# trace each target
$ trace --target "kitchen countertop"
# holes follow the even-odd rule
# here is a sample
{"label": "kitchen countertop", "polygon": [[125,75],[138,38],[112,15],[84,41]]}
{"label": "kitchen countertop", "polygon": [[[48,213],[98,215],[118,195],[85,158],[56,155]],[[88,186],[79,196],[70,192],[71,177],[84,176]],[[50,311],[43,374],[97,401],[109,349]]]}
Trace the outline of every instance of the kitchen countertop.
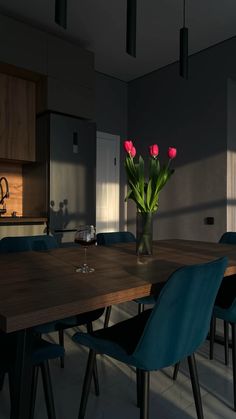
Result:
{"label": "kitchen countertop", "polygon": [[45,223],[49,220],[48,219],[47,217],[8,217],[0,216],[0,225],[3,224],[30,224],[41,223]]}

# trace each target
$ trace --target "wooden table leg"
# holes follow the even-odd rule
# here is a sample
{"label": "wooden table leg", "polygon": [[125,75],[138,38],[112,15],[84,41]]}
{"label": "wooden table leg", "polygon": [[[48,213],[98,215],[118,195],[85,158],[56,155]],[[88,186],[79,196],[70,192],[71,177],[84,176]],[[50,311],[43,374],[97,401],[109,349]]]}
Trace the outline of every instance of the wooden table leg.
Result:
{"label": "wooden table leg", "polygon": [[33,373],[32,364],[33,336],[33,333],[31,329],[25,329],[18,332],[17,333],[16,356],[13,374],[12,397],[12,402],[10,419],[29,419],[30,411],[30,400],[32,377],[32,371]]}

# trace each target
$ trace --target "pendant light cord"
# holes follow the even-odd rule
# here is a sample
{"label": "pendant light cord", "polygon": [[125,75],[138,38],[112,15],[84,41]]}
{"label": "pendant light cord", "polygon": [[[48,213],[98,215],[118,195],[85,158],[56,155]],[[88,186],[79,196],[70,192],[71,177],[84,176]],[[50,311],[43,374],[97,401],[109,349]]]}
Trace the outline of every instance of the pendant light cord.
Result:
{"label": "pendant light cord", "polygon": [[185,27],[185,0],[183,0],[183,27]]}

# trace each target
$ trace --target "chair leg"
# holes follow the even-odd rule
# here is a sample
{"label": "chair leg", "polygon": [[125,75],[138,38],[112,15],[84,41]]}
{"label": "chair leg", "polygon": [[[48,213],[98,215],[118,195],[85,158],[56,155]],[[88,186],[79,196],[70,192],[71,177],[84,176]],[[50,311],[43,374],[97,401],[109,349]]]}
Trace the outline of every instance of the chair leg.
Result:
{"label": "chair leg", "polygon": [[213,359],[214,347],[215,332],[216,326],[216,319],[213,315],[211,318],[210,329],[210,360],[212,360]]}
{"label": "chair leg", "polygon": [[[38,380],[38,376],[39,366],[34,366],[33,368],[32,381],[31,385],[30,404],[29,419],[33,419],[34,417],[35,406],[36,396],[37,386]],[[8,372],[9,382],[10,401],[12,405],[13,399],[13,393],[12,389],[13,383],[13,376],[11,368]]]}
{"label": "chair leg", "polygon": [[39,366],[38,365],[33,367],[33,371],[32,384],[31,391],[30,408],[30,419],[33,419],[34,417],[35,406],[36,398],[37,387],[38,379]]}
{"label": "chair leg", "polygon": [[48,361],[43,362],[45,363],[40,364],[40,365],[42,376],[44,390],[46,405],[47,409],[48,419],[56,419],[56,416],[54,402],[52,387],[51,379],[50,374],[49,365]]}
{"label": "chair leg", "polygon": [[190,375],[192,387],[195,403],[197,415],[198,419],[202,419],[204,418],[203,413],[201,398],[200,388],[199,383],[196,364],[194,353],[193,355],[188,356],[188,362]]}
{"label": "chair leg", "polygon": [[[97,363],[96,358],[94,364],[93,376],[95,391],[96,396],[99,396],[100,394],[99,384],[98,375]],[[87,331],[88,333],[92,333],[93,331],[93,327],[92,323],[89,323],[85,326],[87,326]]]}
{"label": "chair leg", "polygon": [[9,385],[10,401],[11,406],[13,402],[13,373],[11,368],[8,372]]}
{"label": "chair leg", "polygon": [[93,373],[94,369],[94,365],[96,358],[96,353],[94,350],[90,349],[87,365],[86,370],[83,386],[81,399],[79,413],[78,419],[84,419],[85,415],[88,398]]}
{"label": "chair leg", "polygon": [[140,370],[141,384],[141,394],[140,403],[140,419],[148,419],[149,417],[149,391],[150,379],[150,375],[149,371]]}
{"label": "chair leg", "polygon": [[140,303],[139,305],[138,303],[138,314],[141,314],[144,310],[145,306],[144,308],[144,304]]}
{"label": "chair leg", "polygon": [[[64,331],[65,330],[61,329],[58,331],[59,339],[59,343],[64,349]],[[61,368],[64,368],[64,356],[60,357],[60,362]]]}
{"label": "chair leg", "polygon": [[112,306],[108,306],[106,309],[105,316],[104,324],[104,328],[107,328],[109,323],[111,312]]}
{"label": "chair leg", "polygon": [[234,403],[234,411],[236,411],[236,336],[235,323],[231,323],[232,331],[232,358],[233,376],[233,385]]}
{"label": "chair leg", "polygon": [[141,389],[142,391],[141,386],[141,370],[137,368],[136,371],[136,383],[137,399],[137,407],[140,408],[141,406]]}
{"label": "chair leg", "polygon": [[4,385],[5,373],[6,372],[1,372],[0,375],[0,391],[2,391]]}
{"label": "chair leg", "polygon": [[225,321],[224,322],[224,343],[225,359],[225,365],[227,366],[229,362],[229,323]]}
{"label": "chair leg", "polygon": [[179,369],[180,363],[181,362],[179,362],[175,364],[174,369],[173,376],[173,380],[176,381]]}

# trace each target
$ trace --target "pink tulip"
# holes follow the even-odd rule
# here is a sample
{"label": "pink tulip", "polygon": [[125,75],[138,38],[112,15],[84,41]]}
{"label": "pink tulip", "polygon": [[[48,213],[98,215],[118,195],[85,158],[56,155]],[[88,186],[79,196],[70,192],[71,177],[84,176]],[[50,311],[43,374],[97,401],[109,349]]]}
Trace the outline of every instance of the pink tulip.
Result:
{"label": "pink tulip", "polygon": [[168,150],[168,155],[169,159],[173,159],[175,158],[177,153],[177,149],[172,147],[169,147]]}
{"label": "pink tulip", "polygon": [[130,152],[130,156],[133,158],[134,158],[136,154],[136,150],[134,146],[133,145]]}
{"label": "pink tulip", "polygon": [[130,154],[133,146],[133,144],[131,140],[128,140],[124,141],[123,145],[126,152]]}
{"label": "pink tulip", "polygon": [[155,144],[150,146],[149,147],[149,152],[152,157],[156,158],[158,156],[159,152],[159,148],[157,144]]}

